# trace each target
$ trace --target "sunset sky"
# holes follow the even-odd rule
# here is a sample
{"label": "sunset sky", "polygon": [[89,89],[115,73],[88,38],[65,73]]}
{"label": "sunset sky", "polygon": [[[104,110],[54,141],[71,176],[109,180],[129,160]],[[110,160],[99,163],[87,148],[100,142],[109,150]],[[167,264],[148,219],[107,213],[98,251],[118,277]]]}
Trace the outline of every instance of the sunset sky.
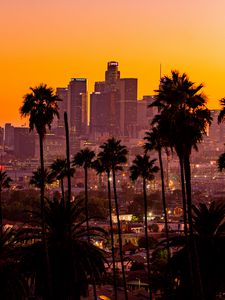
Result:
{"label": "sunset sky", "polygon": [[159,79],[159,67],[162,63],[162,74],[168,74],[172,68],[189,74],[190,79],[198,83],[203,82],[205,86],[204,90],[209,99],[208,106],[212,108],[219,108],[218,100],[225,96],[225,0],[77,0],[1,0],[0,19],[0,37],[1,41],[0,52],[0,94],[1,100],[0,125],[9,122],[19,125],[23,124],[18,112],[22,102],[23,95],[28,92],[29,88],[43,82],[55,88],[67,85],[71,77],[85,77],[89,79],[88,88],[89,92],[93,91],[93,82],[99,80],[103,80],[107,61],[114,60],[118,61],[122,77],[137,77],[139,81],[139,99],[145,94],[152,94],[157,87]]}

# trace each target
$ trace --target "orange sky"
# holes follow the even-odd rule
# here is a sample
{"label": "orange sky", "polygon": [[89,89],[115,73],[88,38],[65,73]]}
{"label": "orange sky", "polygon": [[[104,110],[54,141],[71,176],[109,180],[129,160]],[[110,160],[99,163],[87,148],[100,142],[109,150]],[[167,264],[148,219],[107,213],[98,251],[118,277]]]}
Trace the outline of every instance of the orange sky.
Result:
{"label": "orange sky", "polygon": [[118,60],[122,77],[137,77],[139,81],[139,99],[144,94],[152,94],[158,84],[159,76],[159,65],[162,64],[162,74],[168,74],[173,69],[177,69],[181,72],[187,72],[192,80],[198,83],[203,82],[205,86],[205,92],[208,96],[210,108],[218,107],[218,99],[225,96],[224,80],[225,76],[225,0],[91,0],[1,0],[0,21],[0,37],[1,41],[0,54],[1,67],[0,80],[0,94],[1,100],[0,125],[6,122],[11,122],[15,124],[21,124],[25,121],[20,119],[18,110],[22,102],[22,96],[28,91],[29,87],[43,82],[53,87],[66,86],[71,77],[87,77],[89,81],[89,91],[93,90],[94,81],[103,80],[107,61],[112,60]]}

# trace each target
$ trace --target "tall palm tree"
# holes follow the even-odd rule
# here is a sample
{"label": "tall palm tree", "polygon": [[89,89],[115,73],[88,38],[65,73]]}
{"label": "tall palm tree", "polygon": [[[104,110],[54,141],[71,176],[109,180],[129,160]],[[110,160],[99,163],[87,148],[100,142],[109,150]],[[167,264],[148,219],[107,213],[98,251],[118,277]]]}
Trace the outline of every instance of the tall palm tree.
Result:
{"label": "tall palm tree", "polygon": [[170,134],[169,138],[172,145],[175,149],[180,160],[183,159],[183,164],[185,173],[188,216],[190,230],[192,233],[192,214],[191,183],[190,162],[190,158],[192,150],[193,149],[197,150],[197,144],[202,141],[203,136],[206,132],[207,127],[211,122],[210,112],[206,107],[206,97],[202,92],[203,84],[195,85],[195,83],[189,80],[188,76],[185,73],[181,74],[177,71],[172,71],[170,76],[166,76],[162,78],[160,86],[157,91],[156,98],[152,105],[156,105],[160,108],[161,114],[169,118],[170,122],[168,122]]}
{"label": "tall palm tree", "polygon": [[[190,158],[192,150],[193,149],[197,150],[197,144],[202,141],[203,136],[206,132],[207,127],[211,121],[210,111],[206,107],[206,98],[202,92],[203,84],[197,85],[191,82],[186,74],[181,74],[177,71],[172,71],[170,76],[166,76],[162,78],[160,86],[157,92],[155,100],[152,105],[158,106],[161,112],[162,119],[167,119],[167,125],[171,147],[174,147],[179,158],[181,167],[181,171],[184,170],[187,208],[190,236],[193,237],[192,214],[191,180],[190,163]],[[201,299],[204,299],[200,275],[198,271],[198,260],[196,252],[194,258],[196,262]],[[193,239],[191,237],[192,248],[196,250]],[[158,118],[158,122],[160,122],[160,118]]]}
{"label": "tall palm tree", "polygon": [[113,231],[112,212],[112,204],[111,193],[110,174],[110,163],[108,160],[107,154],[104,152],[100,152],[97,157],[93,164],[93,168],[96,170],[97,174],[99,174],[106,173],[107,177],[107,182],[108,198],[109,212],[110,230],[111,250],[112,254],[113,272],[114,296],[115,300],[117,300],[117,288],[116,271],[115,256],[114,237]]}
{"label": "tall palm tree", "polygon": [[147,264],[148,274],[149,288],[149,292],[150,300],[152,299],[152,294],[151,281],[150,276],[151,278],[150,265],[149,244],[148,233],[148,229],[147,210],[148,212],[147,201],[146,182],[148,181],[152,181],[154,178],[154,174],[158,172],[159,169],[155,164],[156,159],[150,160],[150,157],[146,154],[142,155],[144,156],[138,155],[136,155],[136,157],[133,161],[133,163],[130,168],[131,175],[130,176],[131,180],[135,181],[140,177],[142,178],[143,184],[144,207],[145,223],[145,230],[146,248]]}
{"label": "tall palm tree", "polygon": [[6,189],[10,188],[10,184],[12,181],[12,180],[8,175],[7,177],[7,173],[4,171],[0,170],[0,237],[2,236],[3,232],[3,222],[2,205],[2,192],[5,188]]}
{"label": "tall palm tree", "polygon": [[83,148],[85,149],[82,149],[75,155],[73,160],[72,165],[75,166],[83,167],[84,171],[85,179],[85,208],[87,232],[89,232],[89,225],[88,218],[89,220],[88,206],[88,169],[92,167],[93,160],[95,156],[95,153],[88,148]]}
{"label": "tall palm tree", "polygon": [[[51,172],[52,170],[52,175],[58,180],[60,181],[61,192],[62,196],[63,203],[65,203],[64,186],[64,178],[67,177],[67,163],[66,159],[62,159],[58,158],[50,165]],[[73,168],[70,168],[71,177],[73,175],[75,171]]]}
{"label": "tall palm tree", "polygon": [[41,204],[42,224],[43,238],[45,233],[44,208],[44,161],[43,144],[43,140],[47,130],[47,128],[51,129],[51,124],[55,116],[59,117],[58,109],[58,105],[57,101],[61,101],[54,92],[52,88],[47,86],[46,84],[40,84],[38,87],[30,88],[31,92],[25,95],[23,103],[20,109],[21,117],[29,117],[29,124],[30,130],[34,131],[34,127],[39,135],[40,155],[40,166],[42,177],[40,192],[41,194]]}
{"label": "tall palm tree", "polygon": [[[88,148],[83,148],[85,149],[81,149],[74,157],[72,164],[75,166],[83,167],[85,176],[85,209],[86,221],[87,237],[89,242],[90,242],[89,229],[89,222],[88,203],[88,169],[92,167],[93,160],[95,156],[95,153]],[[93,290],[95,299],[97,300],[97,296],[96,287],[95,281],[93,281]]]}
{"label": "tall palm tree", "polygon": [[22,105],[20,109],[20,113],[22,117],[29,117],[29,126],[32,131],[36,129],[39,137],[40,153],[40,165],[42,177],[41,181],[40,196],[40,201],[42,221],[42,238],[45,244],[46,250],[46,257],[48,272],[49,280],[49,294],[51,298],[51,279],[49,262],[47,244],[45,240],[45,236],[46,232],[45,223],[44,208],[45,204],[44,199],[44,163],[43,142],[47,129],[47,128],[51,129],[51,125],[55,116],[59,118],[58,105],[57,101],[61,101],[58,97],[54,92],[52,88],[47,86],[46,84],[40,84],[38,87],[30,88],[31,92],[26,94]]}
{"label": "tall palm tree", "polygon": [[127,161],[126,155],[128,154],[128,150],[127,150],[126,146],[122,145],[120,140],[116,140],[113,136],[99,147],[102,151],[99,153],[100,157],[103,154],[109,163],[109,167],[111,172],[112,172],[113,182],[113,187],[115,203],[118,230],[119,244],[120,257],[121,261],[122,271],[124,290],[125,296],[125,300],[128,300],[128,297],[126,283],[126,276],[125,271],[123,254],[122,245],[121,228],[119,215],[119,209],[117,193],[116,184],[116,172],[119,171],[123,170],[123,169],[122,165],[126,163]]}
{"label": "tall palm tree", "polygon": [[144,148],[146,152],[149,151],[156,150],[158,154],[159,161],[160,167],[161,185],[162,197],[163,207],[165,226],[165,230],[167,241],[167,249],[168,259],[169,261],[170,255],[169,243],[168,241],[169,237],[168,224],[167,210],[167,206],[165,192],[164,171],[162,157],[162,148],[165,147],[169,147],[164,139],[164,142],[160,136],[160,134],[159,130],[157,127],[153,127],[151,131],[147,132],[146,131],[146,135],[143,139],[147,142],[144,144]]}

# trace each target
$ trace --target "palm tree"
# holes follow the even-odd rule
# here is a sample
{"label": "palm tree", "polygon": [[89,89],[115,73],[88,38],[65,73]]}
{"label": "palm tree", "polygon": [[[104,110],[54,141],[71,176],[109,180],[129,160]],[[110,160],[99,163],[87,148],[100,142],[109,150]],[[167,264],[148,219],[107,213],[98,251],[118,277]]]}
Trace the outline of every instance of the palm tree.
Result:
{"label": "palm tree", "polygon": [[152,299],[152,291],[150,279],[151,275],[150,268],[150,263],[149,246],[148,231],[147,210],[148,212],[147,203],[146,182],[154,179],[154,173],[157,173],[159,169],[155,164],[156,159],[150,160],[150,157],[146,154],[142,155],[144,156],[138,155],[137,155],[133,162],[132,166],[130,168],[131,175],[130,176],[131,180],[135,181],[140,177],[142,178],[143,184],[144,207],[145,223],[145,230],[146,248],[147,262],[148,276],[149,286],[150,300]]}
{"label": "palm tree", "polygon": [[[198,250],[200,259],[200,266],[205,293],[205,300],[211,300],[216,299],[216,295],[220,292],[224,290],[225,274],[225,260],[223,254],[225,250],[225,204],[220,202],[213,201],[208,205],[204,203],[199,203],[199,205],[193,207],[193,222],[194,236]],[[189,271],[188,267],[187,250],[186,242],[182,236],[177,236],[170,239],[171,246],[175,247],[179,247],[179,251],[177,251],[171,259],[169,267],[169,276],[172,276],[173,280],[177,278],[176,282],[180,282],[176,289],[177,297],[173,297],[173,299],[190,299],[191,296],[190,291],[190,283],[187,279],[187,275]]]}
{"label": "palm tree", "polygon": [[5,188],[6,189],[10,188],[10,184],[12,181],[12,180],[8,175],[7,177],[7,173],[4,171],[0,170],[0,237],[2,236],[3,232],[3,222],[2,205],[2,192]]}
{"label": "palm tree", "polygon": [[44,182],[44,186],[52,184],[55,180],[55,176],[49,171],[50,170],[44,169],[44,177],[39,166],[36,171],[34,171],[32,176],[30,180],[30,185],[34,185],[36,187],[40,189],[42,184],[42,180]]}
{"label": "palm tree", "polygon": [[222,108],[218,116],[218,123],[221,124],[219,123],[224,122],[225,116],[225,98],[221,98],[223,99],[220,99],[220,103],[222,107]]}
{"label": "palm tree", "polygon": [[219,157],[217,163],[219,171],[222,172],[225,168],[225,153],[222,153]]}
{"label": "palm tree", "polygon": [[[60,181],[61,190],[63,203],[65,203],[64,186],[64,178],[67,177],[67,163],[66,159],[62,159],[58,158],[50,165],[50,168],[52,172],[53,177]],[[73,168],[70,168],[71,177],[73,175],[75,171]]]}
{"label": "palm tree", "polygon": [[[66,299],[80,299],[80,296],[87,296],[88,285],[93,279],[100,284],[105,273],[105,264],[104,252],[88,241],[87,236],[93,239],[97,237],[105,239],[106,234],[101,228],[89,226],[89,232],[87,232],[85,224],[87,222],[85,217],[81,219],[84,209],[81,201],[77,202],[72,202],[70,207],[64,205],[62,199],[59,201],[53,198],[53,201],[48,200],[45,207],[46,227],[46,237],[48,245],[53,287],[53,299],[65,300]],[[43,297],[45,299],[49,299],[47,290],[45,266],[44,261],[44,246],[42,241],[38,239],[39,231],[39,227],[37,230],[33,229],[33,235],[30,235],[30,239],[35,239],[36,242],[24,247],[25,254],[22,261],[24,273],[30,280],[34,284],[35,296]],[[40,218],[40,214],[33,212],[37,222]],[[68,220],[71,220],[71,229],[68,228]],[[30,233],[28,229],[28,238]]]}
{"label": "palm tree", "polygon": [[[73,165],[74,166],[84,167],[85,181],[85,204],[86,224],[86,229],[88,234],[87,237],[90,243],[89,230],[89,222],[88,203],[88,169],[92,167],[93,160],[95,156],[95,153],[88,148],[85,148],[81,150],[74,156]],[[93,282],[93,286],[94,296],[96,300],[97,300],[96,285],[94,280]]]}
{"label": "palm tree", "polygon": [[13,228],[8,228],[4,231],[0,237],[0,299],[16,300],[14,299],[22,300],[27,299],[28,291],[28,286],[25,278],[22,273],[21,262],[21,255],[23,252],[23,248],[20,242],[20,236],[21,230],[17,228],[11,227]]}
{"label": "palm tree", "polygon": [[156,150],[158,154],[159,161],[160,167],[161,184],[162,196],[163,207],[165,226],[165,230],[167,241],[167,247],[168,261],[170,257],[170,251],[168,242],[169,236],[168,226],[167,207],[166,199],[165,194],[164,172],[162,157],[162,149],[163,147],[167,148],[168,146],[165,140],[163,141],[160,135],[159,129],[157,127],[153,127],[151,131],[147,132],[146,133],[146,137],[145,135],[144,140],[146,140],[146,143],[144,144],[144,148],[146,152],[149,151]]}
{"label": "palm tree", "polygon": [[45,243],[46,247],[46,257],[48,272],[49,280],[49,296],[51,293],[51,281],[50,277],[49,268],[48,252],[47,245],[45,241],[45,236],[46,232],[45,223],[44,208],[45,204],[44,199],[44,163],[43,142],[45,134],[46,134],[47,128],[51,129],[51,124],[55,116],[59,117],[57,101],[62,101],[54,93],[53,89],[45,84],[40,84],[38,87],[30,88],[31,92],[25,95],[23,103],[20,109],[20,113],[22,117],[29,117],[29,126],[31,131],[35,128],[39,136],[40,154],[40,161],[41,175],[40,202],[41,209],[42,223],[42,238]]}
{"label": "palm tree", "polygon": [[44,164],[43,141],[44,137],[46,133],[47,127],[51,130],[51,124],[55,116],[59,117],[57,101],[61,101],[54,93],[53,89],[45,84],[40,84],[38,87],[30,88],[31,92],[25,95],[24,98],[23,104],[20,109],[21,117],[29,117],[29,126],[31,131],[35,128],[39,136],[40,152],[40,167],[42,176],[40,192],[41,192],[41,205],[42,223],[43,239],[45,234],[44,207]]}
{"label": "palm tree", "polygon": [[152,105],[158,106],[163,116],[170,120],[168,124],[170,133],[169,138],[172,147],[174,147],[180,160],[183,160],[183,165],[185,173],[188,216],[190,231],[192,233],[192,214],[191,183],[190,162],[190,158],[192,150],[193,149],[197,150],[197,144],[202,141],[203,136],[206,132],[207,127],[211,122],[210,112],[206,107],[206,98],[202,92],[203,85],[201,84],[196,86],[193,82],[191,82],[186,74],[181,74],[177,71],[171,71],[171,77],[167,76],[163,77],[159,88],[156,95],[156,99]]}
{"label": "palm tree", "polygon": [[106,173],[107,177],[108,200],[109,208],[109,214],[110,228],[110,232],[111,248],[112,254],[113,272],[113,276],[114,292],[114,296],[115,300],[117,300],[117,288],[116,271],[115,256],[114,237],[113,231],[112,212],[112,206],[111,193],[110,174],[110,162],[108,161],[107,154],[104,152],[100,152],[98,155],[97,159],[94,161],[93,166],[97,173],[98,174]]}
{"label": "palm tree", "polygon": [[120,140],[117,140],[113,137],[109,139],[102,145],[99,148],[103,150],[99,153],[99,157],[103,155],[108,162],[109,164],[109,168],[112,173],[113,179],[113,187],[115,203],[116,212],[118,229],[119,245],[120,256],[122,268],[123,284],[124,286],[125,300],[129,299],[128,298],[126,283],[126,279],[123,254],[122,245],[121,228],[119,216],[119,210],[117,193],[116,184],[116,172],[119,171],[123,170],[123,169],[122,165],[126,163],[127,161],[126,155],[128,154],[128,150],[127,150],[126,146],[122,145]]}
{"label": "palm tree", "polygon": [[89,232],[89,225],[88,218],[89,220],[88,207],[88,169],[92,167],[93,160],[95,156],[95,153],[88,148],[85,148],[81,150],[74,156],[73,163],[72,161],[73,166],[77,166],[82,167],[84,168],[85,182],[85,207],[87,232]]}
{"label": "palm tree", "polygon": [[[171,77],[167,76],[161,79],[161,83],[156,95],[156,99],[152,105],[158,106],[161,112],[160,116],[156,118],[159,125],[162,120],[167,122],[167,128],[170,144],[175,149],[180,161],[181,172],[184,170],[186,185],[186,199],[183,199],[183,203],[186,202],[184,206],[184,212],[187,204],[188,220],[192,246],[197,267],[197,274],[201,296],[201,299],[204,299],[198,265],[199,265],[193,238],[192,213],[191,181],[190,162],[191,153],[193,148],[197,150],[197,144],[202,141],[203,136],[206,132],[207,127],[211,121],[210,111],[206,107],[206,98],[201,91],[203,85],[201,84],[197,86],[192,82],[191,82],[186,74],[180,75],[178,71],[172,71]],[[184,189],[184,184],[182,181],[182,189]]]}

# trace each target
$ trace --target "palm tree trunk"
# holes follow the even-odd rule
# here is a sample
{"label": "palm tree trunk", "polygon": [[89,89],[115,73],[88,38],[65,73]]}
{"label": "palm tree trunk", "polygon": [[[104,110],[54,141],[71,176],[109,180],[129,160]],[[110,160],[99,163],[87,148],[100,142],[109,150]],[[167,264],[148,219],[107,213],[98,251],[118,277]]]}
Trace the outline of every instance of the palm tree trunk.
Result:
{"label": "palm tree trunk", "polygon": [[149,247],[148,232],[147,212],[147,203],[146,186],[146,179],[143,178],[143,188],[144,202],[144,206],[145,224],[145,230],[146,248],[147,266],[148,274],[149,292],[149,299],[152,300],[152,296],[151,281],[150,263]]}
{"label": "palm tree trunk", "polygon": [[60,185],[61,185],[61,189],[62,197],[63,207],[65,207],[65,202],[64,189],[64,182],[62,177],[60,181],[61,182]]}
{"label": "palm tree trunk", "polygon": [[0,188],[0,238],[2,238],[3,232],[3,222],[2,207],[2,191]]}
{"label": "palm tree trunk", "polygon": [[46,231],[45,216],[45,212],[44,193],[45,186],[44,179],[44,162],[43,143],[43,135],[41,134],[39,134],[40,153],[40,157],[41,177],[41,186],[40,190],[41,210],[41,214],[42,234],[42,241],[45,249],[46,261],[47,270],[48,288],[48,299],[52,299],[53,292],[52,288],[51,275],[50,263],[48,247],[46,237]]}
{"label": "palm tree trunk", "polygon": [[165,225],[165,229],[167,244],[167,250],[168,260],[170,259],[170,255],[169,240],[168,220],[167,215],[167,207],[165,193],[165,189],[164,172],[162,158],[161,147],[160,149],[159,147],[158,152],[160,167],[161,182],[162,196],[163,207],[164,215]]}
{"label": "palm tree trunk", "polygon": [[109,210],[110,229],[111,241],[112,260],[113,264],[113,275],[114,293],[114,299],[117,300],[117,289],[116,274],[115,257],[114,239],[113,229],[112,216],[112,206],[111,195],[110,178],[110,174],[111,173],[107,172],[107,178],[108,192]]}
{"label": "palm tree trunk", "polygon": [[117,219],[118,230],[119,244],[120,257],[121,261],[122,270],[123,282],[124,290],[125,300],[128,300],[128,296],[126,284],[126,277],[125,273],[124,262],[122,246],[121,228],[120,224],[119,213],[118,201],[117,197],[116,184],[115,169],[113,164],[112,168],[113,182],[114,195],[116,211]]}
{"label": "palm tree trunk", "polygon": [[89,228],[89,219],[88,204],[88,171],[87,166],[84,166],[85,180],[85,208],[86,222],[86,226],[88,238],[88,242],[90,243]]}
{"label": "palm tree trunk", "polygon": [[[88,203],[88,169],[86,165],[84,166],[85,180],[85,209],[86,221],[86,225],[88,241],[90,243],[89,225],[89,220]],[[94,299],[97,300],[97,296],[96,285],[94,275],[92,279],[93,281],[93,289]]]}
{"label": "palm tree trunk", "polygon": [[184,166],[186,182],[187,205],[188,211],[188,218],[189,226],[191,250],[193,254],[193,258],[192,261],[194,261],[196,266],[195,271],[195,272],[197,279],[198,284],[197,285],[196,294],[199,294],[196,299],[200,299],[203,300],[205,299],[204,295],[204,291],[202,282],[202,278],[200,268],[199,257],[197,248],[196,243],[193,232],[192,209],[192,205],[191,184],[191,178],[190,159],[188,154],[184,158]]}
{"label": "palm tree trunk", "polygon": [[185,183],[184,172],[183,159],[180,155],[179,160],[180,168],[181,184],[182,197],[183,211],[184,230],[185,237],[188,238],[187,221],[187,215],[186,202],[186,198]]}
{"label": "palm tree trunk", "polygon": [[70,212],[71,210],[71,183],[70,164],[70,154],[69,135],[68,120],[67,116],[67,112],[64,112],[64,122],[66,138],[66,152],[67,172],[67,192],[66,209],[68,209],[69,210],[68,231],[70,239],[71,257],[73,269],[74,279],[73,277],[73,282],[75,282],[75,284],[72,288],[72,293],[74,297],[74,299],[79,300],[80,300],[80,287],[78,281],[75,263],[72,239],[71,226],[72,228]]}
{"label": "palm tree trunk", "polygon": [[[70,165],[70,153],[69,136],[69,130],[68,125],[67,112],[64,112],[64,121],[66,137],[66,151],[67,169],[67,177],[68,185],[67,189],[68,189],[67,202],[67,206],[70,210],[71,202],[71,182]],[[69,223],[71,226],[70,222],[69,220]]]}

